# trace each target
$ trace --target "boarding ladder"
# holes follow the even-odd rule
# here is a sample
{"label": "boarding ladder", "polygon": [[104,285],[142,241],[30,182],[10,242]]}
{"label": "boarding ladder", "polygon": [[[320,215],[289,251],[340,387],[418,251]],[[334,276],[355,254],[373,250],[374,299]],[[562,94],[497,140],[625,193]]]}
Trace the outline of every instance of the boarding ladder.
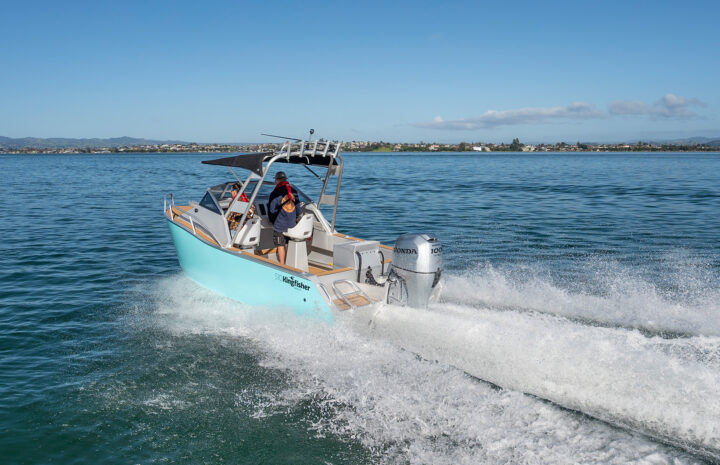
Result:
{"label": "boarding ladder", "polygon": [[[332,287],[336,295],[341,298],[333,301],[339,308],[345,306],[348,308],[341,308],[342,310],[353,309],[369,305],[373,303],[372,299],[354,282],[347,279],[339,279],[332,282]],[[343,284],[349,285],[350,289],[348,292],[343,292],[339,286]]]}

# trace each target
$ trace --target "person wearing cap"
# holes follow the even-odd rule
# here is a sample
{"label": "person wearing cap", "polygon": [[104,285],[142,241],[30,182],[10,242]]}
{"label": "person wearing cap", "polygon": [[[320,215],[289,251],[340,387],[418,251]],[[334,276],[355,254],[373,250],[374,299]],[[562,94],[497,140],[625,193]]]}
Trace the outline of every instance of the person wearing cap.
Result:
{"label": "person wearing cap", "polygon": [[287,240],[283,233],[296,225],[299,215],[299,209],[295,207],[298,200],[297,189],[288,182],[286,174],[280,170],[275,176],[276,187],[269,196],[269,210],[268,215],[269,219],[273,225],[273,236],[274,244],[277,248],[277,254],[278,260],[281,264],[285,264],[286,260],[286,250]]}

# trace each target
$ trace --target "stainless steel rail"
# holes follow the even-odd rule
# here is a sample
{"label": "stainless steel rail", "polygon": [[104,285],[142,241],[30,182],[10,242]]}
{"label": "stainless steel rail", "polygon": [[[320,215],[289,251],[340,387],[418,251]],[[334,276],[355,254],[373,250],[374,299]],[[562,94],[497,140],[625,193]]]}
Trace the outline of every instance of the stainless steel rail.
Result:
{"label": "stainless steel rail", "polygon": [[[372,301],[368,295],[362,291],[356,283],[347,279],[341,279],[333,281],[332,286],[335,293],[351,308],[356,308],[356,306],[350,302],[347,296],[354,294],[359,294],[366,299],[367,299],[368,303],[372,303]],[[346,294],[341,291],[338,286],[340,284],[349,284],[353,291]]]}

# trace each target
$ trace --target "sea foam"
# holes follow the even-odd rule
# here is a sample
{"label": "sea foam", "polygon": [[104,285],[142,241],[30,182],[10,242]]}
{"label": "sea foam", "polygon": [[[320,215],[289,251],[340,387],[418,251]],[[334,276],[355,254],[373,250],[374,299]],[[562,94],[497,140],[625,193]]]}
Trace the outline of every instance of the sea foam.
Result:
{"label": "sea foam", "polygon": [[[229,335],[250,340],[259,349],[262,368],[286,371],[294,382],[273,397],[259,396],[256,417],[261,418],[276,405],[280,410],[293,403],[310,402],[320,414],[313,419],[313,433],[359,442],[383,463],[657,463],[697,463],[694,458],[631,431],[622,430],[526,395],[524,391],[546,396],[558,404],[588,410],[602,418],[623,420],[631,424],[690,441],[702,448],[714,446],[717,437],[709,423],[715,412],[703,413],[699,404],[680,400],[682,389],[707,401],[714,393],[712,383],[717,378],[701,365],[688,385],[679,385],[680,376],[699,368],[680,361],[669,369],[661,363],[672,359],[650,346],[641,334],[622,335],[618,329],[585,327],[564,320],[488,310],[480,314],[477,308],[441,303],[426,311],[382,306],[375,314],[364,311],[340,314],[334,326],[295,316],[290,312],[249,307],[218,297],[180,277],[161,282],[154,311],[154,323],[181,336],[186,333]],[[643,407],[645,388],[671,402],[667,415],[657,411],[656,404]],[[511,389],[498,389],[467,374],[480,378]],[[621,383],[615,385],[610,372],[618,371]],[[238,385],[238,399],[251,400]],[[587,337],[599,338],[588,346]]]}

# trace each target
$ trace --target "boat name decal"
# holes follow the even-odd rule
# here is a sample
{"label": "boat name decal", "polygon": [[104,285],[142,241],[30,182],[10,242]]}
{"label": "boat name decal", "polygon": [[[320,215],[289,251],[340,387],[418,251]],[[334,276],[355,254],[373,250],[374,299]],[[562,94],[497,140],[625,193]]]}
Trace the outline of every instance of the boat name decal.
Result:
{"label": "boat name decal", "polygon": [[290,285],[291,287],[303,290],[308,291],[310,290],[310,286],[306,284],[299,280],[298,280],[291,276],[279,275],[275,276],[284,283]]}

